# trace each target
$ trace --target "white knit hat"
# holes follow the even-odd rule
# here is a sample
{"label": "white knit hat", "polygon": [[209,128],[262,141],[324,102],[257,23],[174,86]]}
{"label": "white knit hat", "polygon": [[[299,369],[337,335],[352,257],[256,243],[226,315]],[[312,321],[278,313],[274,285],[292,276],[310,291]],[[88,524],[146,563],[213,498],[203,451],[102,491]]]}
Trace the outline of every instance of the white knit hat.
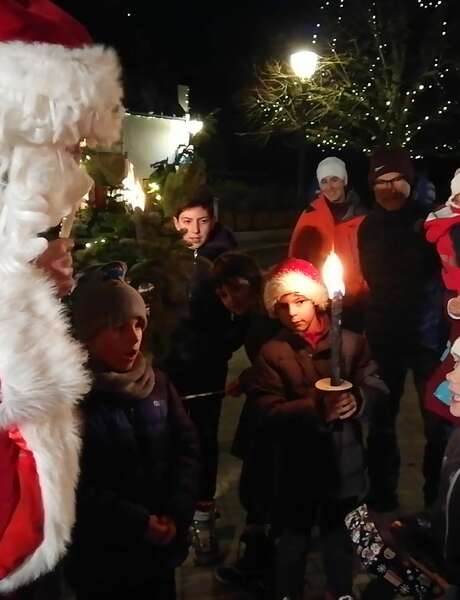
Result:
{"label": "white knit hat", "polygon": [[275,304],[286,294],[295,293],[301,295],[310,300],[321,309],[326,309],[328,301],[328,294],[318,271],[310,262],[292,257],[283,261],[270,272],[266,281],[264,292],[264,301],[266,309],[270,316],[274,315]]}
{"label": "white knit hat", "polygon": [[336,157],[332,156],[324,159],[318,164],[317,171],[317,178],[319,183],[326,177],[337,177],[343,180],[346,186],[348,182],[348,176],[345,163],[340,159]]}

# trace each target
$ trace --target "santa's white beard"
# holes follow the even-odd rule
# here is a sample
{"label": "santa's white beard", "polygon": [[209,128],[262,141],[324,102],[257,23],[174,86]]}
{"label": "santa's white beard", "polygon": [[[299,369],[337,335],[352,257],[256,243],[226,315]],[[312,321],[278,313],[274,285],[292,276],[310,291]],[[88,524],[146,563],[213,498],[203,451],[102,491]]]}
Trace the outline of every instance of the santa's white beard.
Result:
{"label": "santa's white beard", "polygon": [[29,262],[37,258],[46,248],[46,240],[36,237],[40,233],[59,224],[65,216],[71,213],[91,187],[92,182],[89,176],[75,162],[71,155],[64,150],[56,147],[37,147],[26,145],[17,145],[9,156],[0,153],[0,162],[6,170],[2,176],[6,182],[0,194],[0,252],[3,258],[0,262],[0,269]]}

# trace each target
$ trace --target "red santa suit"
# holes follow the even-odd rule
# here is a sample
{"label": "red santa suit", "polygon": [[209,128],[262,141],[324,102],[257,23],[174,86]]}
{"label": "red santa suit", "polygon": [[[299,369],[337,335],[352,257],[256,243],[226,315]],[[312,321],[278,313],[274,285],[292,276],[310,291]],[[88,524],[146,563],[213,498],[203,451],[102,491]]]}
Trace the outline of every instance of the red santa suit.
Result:
{"label": "red santa suit", "polygon": [[92,45],[89,35],[81,25],[48,0],[2,0],[0,6],[0,377],[0,596],[26,584],[53,569],[66,550],[74,520],[74,494],[78,476],[79,438],[76,403],[89,389],[89,379],[84,367],[87,355],[70,334],[68,322],[52,283],[33,262],[46,249],[47,241],[37,235],[58,224],[78,206],[92,182],[68,152],[83,139],[106,145],[115,142],[119,135],[122,114],[119,64],[114,51]]}

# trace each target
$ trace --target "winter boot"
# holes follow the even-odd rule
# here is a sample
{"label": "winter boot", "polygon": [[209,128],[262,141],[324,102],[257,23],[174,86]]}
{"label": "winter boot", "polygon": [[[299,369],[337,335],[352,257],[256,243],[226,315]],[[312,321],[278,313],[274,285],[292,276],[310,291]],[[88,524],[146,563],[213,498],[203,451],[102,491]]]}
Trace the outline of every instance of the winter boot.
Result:
{"label": "winter boot", "polygon": [[273,549],[272,544],[263,531],[246,531],[240,537],[238,548],[238,557],[236,561],[233,565],[220,567],[216,569],[215,576],[218,581],[225,584],[234,585],[246,588],[249,584],[253,584],[257,586],[263,586],[263,582],[267,579],[267,575],[271,569],[273,557]]}
{"label": "winter boot", "polygon": [[208,510],[196,510],[191,527],[191,540],[195,555],[194,561],[197,566],[210,566],[216,564],[220,559],[220,554],[218,540],[216,535],[215,524],[216,515],[213,503]]}

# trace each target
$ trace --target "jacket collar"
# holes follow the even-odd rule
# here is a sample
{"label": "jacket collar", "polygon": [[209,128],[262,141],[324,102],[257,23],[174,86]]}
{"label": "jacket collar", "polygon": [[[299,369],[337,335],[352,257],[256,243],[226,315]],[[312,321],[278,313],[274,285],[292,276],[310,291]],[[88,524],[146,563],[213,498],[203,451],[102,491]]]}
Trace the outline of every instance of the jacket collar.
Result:
{"label": "jacket collar", "polygon": [[[348,205],[348,209],[340,222],[344,222],[352,219],[358,216],[364,216],[368,212],[365,206],[362,204],[358,195],[353,189],[347,190],[345,203]],[[306,213],[318,210],[325,209],[330,212],[329,206],[325,196],[321,193],[319,193],[309,206],[305,210]]]}

